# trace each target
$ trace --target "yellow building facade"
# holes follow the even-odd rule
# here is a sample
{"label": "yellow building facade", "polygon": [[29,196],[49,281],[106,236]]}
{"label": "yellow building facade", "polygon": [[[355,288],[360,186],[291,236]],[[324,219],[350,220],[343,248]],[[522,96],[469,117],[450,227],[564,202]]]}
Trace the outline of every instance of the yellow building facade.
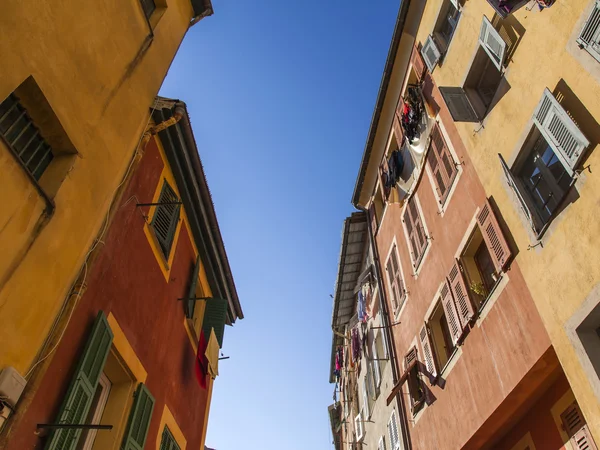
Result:
{"label": "yellow building facade", "polygon": [[416,42],[451,112],[480,179],[501,215],[501,222],[569,382],[596,441],[600,443],[600,338],[597,331],[600,326],[600,223],[597,218],[600,205],[600,181],[598,177],[600,124],[600,3],[595,0],[556,1],[551,5],[533,0],[528,3],[476,0],[470,1],[430,0],[425,3]]}
{"label": "yellow building facade", "polygon": [[149,0],[43,3],[26,0],[4,3],[0,17],[0,59],[4,69],[0,78],[0,157],[1,191],[4,200],[0,216],[0,315],[4,325],[0,330],[0,369],[11,366],[27,378],[50,348],[47,338],[55,328],[55,319],[69,301],[68,293],[85,291],[85,283],[72,289],[77,279],[84,279],[88,251],[103,243],[94,241],[100,234],[111,201],[139,149],[141,138],[149,123],[152,105],[169,67],[189,27],[212,11],[209,0]]}

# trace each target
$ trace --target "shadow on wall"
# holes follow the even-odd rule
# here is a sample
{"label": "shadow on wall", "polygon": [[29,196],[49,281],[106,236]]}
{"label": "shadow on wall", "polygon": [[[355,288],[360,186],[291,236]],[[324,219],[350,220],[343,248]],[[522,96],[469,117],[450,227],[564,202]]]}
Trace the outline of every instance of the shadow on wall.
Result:
{"label": "shadow on wall", "polygon": [[526,30],[520,22],[515,17],[511,15],[504,19],[503,19],[497,14],[495,14],[492,19],[492,24],[506,43],[507,45],[505,60],[505,63],[511,62],[517,48],[522,40]]}

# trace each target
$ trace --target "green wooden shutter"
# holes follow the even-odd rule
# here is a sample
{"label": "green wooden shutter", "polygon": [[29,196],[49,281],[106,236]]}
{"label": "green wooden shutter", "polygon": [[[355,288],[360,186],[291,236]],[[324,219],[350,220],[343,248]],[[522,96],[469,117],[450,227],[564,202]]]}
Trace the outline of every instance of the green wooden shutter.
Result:
{"label": "green wooden shutter", "polygon": [[210,337],[211,329],[214,329],[220,347],[222,347],[225,323],[226,319],[227,307],[228,305],[226,299],[211,298],[213,299],[207,299],[202,328],[207,342]]}
{"label": "green wooden shutter", "polygon": [[198,255],[192,277],[188,294],[188,300],[184,302],[185,306],[185,311],[186,317],[191,318],[193,317],[196,301],[197,300],[192,300],[196,295],[196,291],[199,273],[200,265],[200,256]]}
{"label": "green wooden shutter", "polygon": [[144,384],[140,383],[134,395],[134,401],[129,418],[127,427],[121,447],[122,450],[143,450],[146,440],[155,401],[152,395]]}
{"label": "green wooden shutter", "polygon": [[166,425],[162,434],[160,449],[158,450],[180,450],[180,448],[172,434]]}
{"label": "green wooden shutter", "polygon": [[[112,343],[113,335],[104,313],[100,311],[96,319],[81,357],[79,361],[70,385],[62,404],[55,422],[62,424],[83,424],[88,414],[96,388]],[[77,446],[82,430],[68,429],[59,429],[52,432],[45,446],[45,450],[72,450]]]}
{"label": "green wooden shutter", "polygon": [[151,224],[155,232],[157,239],[165,257],[168,258],[169,256],[180,214],[180,205],[174,203],[179,201],[178,196],[165,179],[159,198],[158,203],[169,203],[157,205],[153,219]]}

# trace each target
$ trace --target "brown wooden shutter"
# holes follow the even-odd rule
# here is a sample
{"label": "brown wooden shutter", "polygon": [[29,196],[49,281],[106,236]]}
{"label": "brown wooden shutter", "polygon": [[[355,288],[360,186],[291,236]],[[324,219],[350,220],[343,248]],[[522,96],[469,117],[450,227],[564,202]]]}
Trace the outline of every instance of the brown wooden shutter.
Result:
{"label": "brown wooden shutter", "polygon": [[[395,284],[395,277],[393,268],[393,264],[392,262],[393,258],[391,255],[387,263],[386,268],[387,273],[390,287],[390,294],[392,301],[393,312],[395,313],[397,311],[399,303],[399,299],[397,296],[397,292]],[[392,254],[393,256],[394,249],[392,249]]]}
{"label": "brown wooden shutter", "polygon": [[419,256],[421,255],[426,245],[427,241],[424,228],[422,222],[421,216],[419,213],[414,196],[409,203],[409,207],[411,214],[416,235],[418,240],[419,248]]}
{"label": "brown wooden shutter", "polygon": [[441,202],[441,198],[442,199],[446,191],[446,186],[444,182],[444,178],[441,172],[441,168],[436,154],[433,147],[433,139],[431,145],[432,146],[429,150],[427,156],[427,163],[428,163],[433,176],[435,187]]}
{"label": "brown wooden shutter", "polygon": [[436,175],[436,182],[442,185],[444,187],[439,189],[441,200],[443,202],[451,187],[457,172],[456,166],[438,124],[436,123],[432,131],[432,136],[431,143],[434,155],[437,160],[438,171]]}
{"label": "brown wooden shutter", "polygon": [[413,257],[413,266],[418,259],[419,251],[419,247],[416,238],[415,227],[412,220],[409,208],[407,207],[404,214],[404,220],[408,237],[409,243]]}
{"label": "brown wooden shutter", "polygon": [[425,64],[421,54],[415,45],[413,48],[411,60],[413,67],[418,79],[421,80],[423,76],[425,69]]}
{"label": "brown wooden shutter", "polygon": [[433,377],[437,376],[436,362],[433,351],[433,347],[431,343],[429,335],[428,328],[426,324],[424,324],[419,334],[421,345],[423,352],[423,356],[426,368],[429,373]]}
{"label": "brown wooden shutter", "polygon": [[477,221],[490,254],[498,273],[502,272],[506,267],[511,255],[510,249],[506,241],[488,200],[487,199],[477,217]]}
{"label": "brown wooden shutter", "polygon": [[455,263],[450,272],[448,278],[449,283],[451,287],[461,325],[463,329],[465,328],[473,317],[475,313],[461,270],[459,261],[455,259]]}
{"label": "brown wooden shutter", "polygon": [[441,295],[440,295],[442,304],[449,327],[453,343],[453,345],[457,343],[462,333],[462,329],[461,324],[451,292],[449,284],[445,282],[441,290]]}
{"label": "brown wooden shutter", "polygon": [[597,446],[595,444],[577,402],[573,402],[561,415],[561,419],[565,430],[571,441],[571,442],[575,449],[580,450],[597,450]]}
{"label": "brown wooden shutter", "polygon": [[371,229],[373,234],[375,235],[377,231],[377,219],[375,205],[375,198],[371,203],[371,204],[368,210],[369,218],[371,222]]}

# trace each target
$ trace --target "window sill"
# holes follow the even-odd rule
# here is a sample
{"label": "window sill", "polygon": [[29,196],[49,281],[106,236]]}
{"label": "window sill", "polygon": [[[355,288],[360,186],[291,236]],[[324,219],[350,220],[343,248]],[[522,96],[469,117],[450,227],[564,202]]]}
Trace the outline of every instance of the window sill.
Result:
{"label": "window sill", "polygon": [[448,360],[438,375],[437,379],[441,378],[446,379],[459,359],[462,354],[462,350],[459,345],[455,345],[454,349]]}
{"label": "window sill", "polygon": [[482,325],[481,324],[485,319],[487,315],[499,297],[502,293],[505,287],[509,281],[509,277],[507,273],[502,273],[498,280],[492,288],[484,301],[483,301],[478,309],[476,322],[478,327]]}

